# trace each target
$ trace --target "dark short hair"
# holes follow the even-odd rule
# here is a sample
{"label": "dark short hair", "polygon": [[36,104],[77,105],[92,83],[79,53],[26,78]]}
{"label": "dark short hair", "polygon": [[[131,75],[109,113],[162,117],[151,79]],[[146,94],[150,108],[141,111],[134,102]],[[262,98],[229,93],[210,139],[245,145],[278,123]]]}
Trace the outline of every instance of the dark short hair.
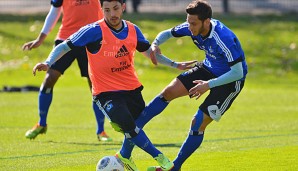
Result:
{"label": "dark short hair", "polygon": [[121,4],[125,3],[126,0],[100,0],[101,5],[103,5],[103,2],[106,1],[110,2],[115,1],[117,1],[121,3]]}
{"label": "dark short hair", "polygon": [[212,18],[212,8],[210,4],[206,1],[202,0],[193,0],[186,8],[187,15],[188,14],[193,15],[197,15],[199,20],[201,20],[203,21],[209,18]]}

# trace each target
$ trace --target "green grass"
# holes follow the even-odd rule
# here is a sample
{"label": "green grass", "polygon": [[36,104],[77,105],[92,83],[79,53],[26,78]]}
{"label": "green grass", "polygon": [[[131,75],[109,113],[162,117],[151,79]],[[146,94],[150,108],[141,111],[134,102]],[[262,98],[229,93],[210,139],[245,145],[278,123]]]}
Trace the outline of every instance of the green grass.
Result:
{"label": "green grass", "polygon": [[[214,122],[207,128],[203,144],[185,163],[181,169],[188,171],[212,170],[277,170],[298,170],[298,164],[298,109],[297,105],[298,93],[298,61],[297,50],[298,31],[297,14],[277,16],[214,16],[220,19],[237,34],[245,50],[249,68],[249,72],[243,92],[239,96],[220,122]],[[0,170],[46,170],[55,171],[78,170],[94,170],[98,160],[104,156],[113,154],[121,147],[122,135],[113,131],[107,121],[105,126],[108,133],[113,137],[114,141],[110,143],[97,142],[95,132],[96,123],[91,106],[91,97],[86,80],[81,78],[76,63],[61,77],[55,88],[54,98],[49,114],[48,120],[49,128],[46,135],[41,135],[32,141],[25,139],[24,133],[38,121],[37,104],[38,93],[0,93]],[[44,60],[50,51],[57,27],[48,37],[44,45],[38,49],[28,52],[21,51],[22,44],[35,38],[42,26],[44,16],[18,16],[0,15],[0,86],[9,85],[40,85],[44,77],[44,73],[38,73],[36,77],[32,77],[31,70],[35,63]],[[152,120],[144,129],[154,144],[172,160],[176,157],[178,151],[187,134],[192,116],[205,96],[196,101],[185,97],[173,101],[163,113]],[[147,103],[164,88],[180,71],[161,66],[155,67],[149,61],[138,53],[136,57],[136,66],[140,79],[146,88],[142,92]],[[165,15],[145,14],[137,16],[128,15],[124,16],[137,24],[151,42],[158,32],[171,27],[185,20],[185,15]],[[178,61],[195,59],[199,60],[203,59],[203,53],[197,50],[188,38],[170,40],[168,44],[161,47],[163,52],[168,56]],[[133,157],[141,171],[145,171],[147,166],[156,164],[152,158],[137,147],[133,152]]]}

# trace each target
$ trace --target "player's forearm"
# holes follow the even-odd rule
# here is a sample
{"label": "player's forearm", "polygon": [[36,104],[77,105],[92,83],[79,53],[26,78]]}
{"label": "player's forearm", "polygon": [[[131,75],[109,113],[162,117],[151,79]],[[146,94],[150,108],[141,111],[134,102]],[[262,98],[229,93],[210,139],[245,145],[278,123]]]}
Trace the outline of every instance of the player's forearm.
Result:
{"label": "player's forearm", "polygon": [[55,8],[57,7],[51,6],[51,8],[45,20],[43,27],[41,31],[41,33],[45,33],[43,34],[48,35],[53,28],[56,24],[60,16],[61,12],[61,7]]}
{"label": "player's forearm", "polygon": [[171,34],[171,29],[167,29],[169,30],[165,30],[159,33],[154,40],[152,44],[155,44],[159,46],[160,45],[172,37],[173,37],[172,32]]}
{"label": "player's forearm", "polygon": [[37,38],[36,40],[39,42],[41,43],[39,44],[43,43],[47,36],[46,34],[41,32]]}
{"label": "player's forearm", "polygon": [[71,50],[71,48],[67,45],[66,41],[65,41],[61,43],[54,48],[49,55],[45,62],[48,66],[50,66],[59,59],[65,54]]}
{"label": "player's forearm", "polygon": [[178,66],[178,64],[174,61],[170,59],[162,54],[156,54],[156,58],[159,64],[160,62],[161,64],[175,68],[179,67]]}
{"label": "player's forearm", "polygon": [[210,88],[211,88],[222,85],[227,84],[231,82],[236,81],[242,78],[243,76],[243,69],[242,64],[243,63],[239,62],[238,63],[232,66],[230,71],[224,74],[217,78],[210,80],[208,84]]}
{"label": "player's forearm", "polygon": [[[158,63],[165,65],[170,67],[177,68],[178,64],[176,62],[161,54],[156,53],[156,58]],[[152,52],[151,47],[146,51],[141,53],[143,53],[143,55],[144,55],[149,58],[150,58],[150,53]]]}

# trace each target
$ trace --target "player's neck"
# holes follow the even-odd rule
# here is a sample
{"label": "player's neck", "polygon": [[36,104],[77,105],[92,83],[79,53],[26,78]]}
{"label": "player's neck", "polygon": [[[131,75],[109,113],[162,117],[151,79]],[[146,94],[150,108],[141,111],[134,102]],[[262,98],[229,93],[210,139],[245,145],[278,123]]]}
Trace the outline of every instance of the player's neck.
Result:
{"label": "player's neck", "polygon": [[106,23],[109,28],[115,32],[118,33],[122,30],[123,30],[124,26],[124,25],[123,21],[124,23],[123,19],[120,24],[118,25],[120,26],[115,27],[111,26],[107,21]]}
{"label": "player's neck", "polygon": [[203,39],[204,39],[208,38],[211,32],[212,28],[212,24],[210,23],[209,27],[206,29],[205,30],[202,34],[201,34]]}

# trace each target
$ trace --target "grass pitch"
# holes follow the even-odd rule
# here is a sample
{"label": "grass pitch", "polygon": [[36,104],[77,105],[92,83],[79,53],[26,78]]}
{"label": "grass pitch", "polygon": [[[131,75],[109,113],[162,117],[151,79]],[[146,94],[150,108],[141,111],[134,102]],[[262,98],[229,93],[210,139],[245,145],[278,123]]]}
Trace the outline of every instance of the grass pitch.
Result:
{"label": "grass pitch", "polygon": [[[298,170],[298,148],[298,107],[297,103],[298,63],[297,48],[298,32],[297,15],[287,15],[283,16],[217,16],[237,34],[245,51],[249,67],[249,72],[244,89],[220,122],[214,122],[207,128],[202,145],[185,163],[181,169],[186,171],[217,170],[277,170]],[[25,132],[38,121],[37,108],[38,93],[34,92],[24,93],[0,93],[0,170],[38,170],[61,171],[75,170],[82,171],[94,170],[98,160],[104,156],[113,154],[121,147],[122,135],[112,130],[107,121],[105,125],[107,133],[115,140],[109,143],[98,142],[95,135],[96,126],[95,119],[91,106],[91,94],[87,87],[87,81],[81,77],[75,62],[60,79],[55,87],[53,100],[48,117],[49,128],[46,135],[40,135],[34,140],[27,140],[24,136]],[[50,52],[57,28],[51,33],[44,44],[38,49],[28,52],[21,52],[21,44],[35,38],[42,26],[44,16],[12,16],[2,15],[0,21],[0,47],[1,51],[0,68],[0,86],[8,85],[17,86],[29,84],[39,86],[44,78],[45,73],[38,73],[36,77],[31,76],[31,70],[35,63],[44,60]],[[173,101],[163,113],[155,118],[145,127],[145,131],[154,144],[173,161],[187,134],[191,119],[205,96],[196,101],[185,97]],[[149,60],[143,57],[138,53],[136,57],[136,69],[145,88],[143,92],[146,103],[156,96],[180,71],[162,66],[154,67]],[[148,14],[133,16],[126,14],[128,19],[136,23],[151,42],[158,32],[171,27],[185,20],[185,15],[160,15]],[[197,59],[203,59],[203,53],[197,50],[188,38],[170,40],[168,44],[161,46],[163,53],[177,61]],[[147,154],[137,147],[133,152],[134,159],[140,170],[144,171],[148,166],[156,165],[155,161]]]}

